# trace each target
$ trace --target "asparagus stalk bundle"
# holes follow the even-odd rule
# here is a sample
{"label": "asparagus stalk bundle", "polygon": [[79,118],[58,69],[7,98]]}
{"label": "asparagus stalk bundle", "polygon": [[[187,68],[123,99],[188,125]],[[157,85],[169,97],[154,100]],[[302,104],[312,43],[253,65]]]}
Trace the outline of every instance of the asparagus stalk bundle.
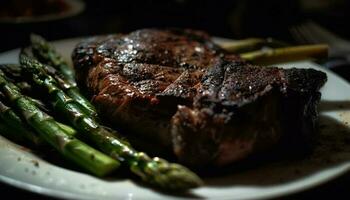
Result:
{"label": "asparagus stalk bundle", "polygon": [[21,78],[22,74],[22,67],[18,64],[0,64],[0,68],[4,74],[6,74],[7,77],[13,79],[17,82],[23,79]]}
{"label": "asparagus stalk bundle", "polygon": [[[0,72],[0,90],[5,96],[7,101],[11,103],[14,108],[20,113],[25,121],[48,143],[52,146],[65,157],[72,161],[84,169],[98,176],[103,176],[115,170],[119,166],[119,162],[98,151],[72,136],[56,122],[53,118],[42,111],[30,100],[21,94],[19,88],[11,82],[7,81],[3,73]],[[8,122],[15,125],[16,121],[12,118],[8,118]],[[10,113],[7,109],[7,114]]]}
{"label": "asparagus stalk bundle", "polygon": [[[32,133],[25,124],[20,118],[13,110],[12,108],[7,106],[0,100],[0,119],[5,122],[8,120],[10,125],[4,125],[3,127],[8,126],[6,127],[11,127],[11,121],[16,121],[13,128],[14,129],[18,130],[19,135],[22,131],[30,133],[29,135],[33,134]],[[65,130],[68,135],[75,136],[78,132],[70,126],[67,125],[57,121],[58,125],[63,129]],[[41,110],[45,112],[47,112],[48,108],[40,101],[36,99],[34,99],[28,96],[25,97],[29,100]],[[27,140],[29,139],[33,144],[38,145],[42,143],[40,138],[36,138],[35,136],[29,136],[29,138],[27,136]],[[1,91],[0,94],[0,99],[5,99],[5,96]]]}
{"label": "asparagus stalk bundle", "polygon": [[[56,60],[53,58],[60,58],[57,60],[63,61],[63,60],[49,43],[47,42],[41,37],[37,35],[31,35],[32,47],[32,53],[29,48],[22,49],[21,54],[25,54],[30,57],[30,56],[34,56],[37,58],[45,57],[52,58],[43,65],[46,72],[53,77],[56,81],[60,88],[66,92],[68,96],[75,100],[80,104],[81,104],[82,108],[86,114],[92,117],[97,118],[97,113],[95,108],[80,92],[74,79],[74,72],[71,77],[63,74],[63,70],[59,68],[61,66],[56,64],[58,63],[50,60]],[[46,46],[49,50],[45,50]],[[70,67],[65,64],[64,66]],[[74,70],[70,68],[69,70]]]}
{"label": "asparagus stalk bundle", "polygon": [[[23,72],[23,68],[21,65],[17,64],[0,64],[0,68],[3,72],[6,77],[10,77],[11,81],[11,82],[15,82],[16,86],[20,88],[22,93],[24,89],[27,93],[33,94],[34,92],[31,85],[23,79],[24,74]],[[47,105],[40,100],[37,99],[29,96],[25,96],[27,98],[33,102],[37,107],[45,112],[49,113],[53,112],[49,109]],[[61,81],[57,80],[57,75],[58,77],[60,73],[50,66],[46,65],[44,65],[45,67],[45,71],[51,75],[53,72],[56,76],[54,76],[55,80],[61,86],[60,82]],[[65,124],[58,122],[57,122],[61,127],[61,128],[65,129],[68,134],[72,135],[76,135],[76,130],[69,126]],[[104,126],[104,128],[105,128],[112,132],[116,135],[118,135],[118,133],[112,129],[108,127]],[[27,56],[29,52],[26,50],[21,52],[21,53],[25,53]],[[90,117],[95,117],[95,115],[91,115],[90,111],[85,113],[92,116]],[[29,86],[23,89],[21,86],[23,85],[27,85]],[[80,91],[76,90],[77,94],[81,96],[83,96],[78,92]],[[0,98],[4,96],[0,91]],[[79,102],[76,97],[71,99],[74,99]],[[124,142],[127,143],[127,142],[124,138]]]}
{"label": "asparagus stalk bundle", "polygon": [[22,73],[22,67],[18,64],[0,64],[0,68],[9,80],[14,83],[20,88],[23,93],[27,94],[32,92],[32,86],[25,81],[23,80]]}
{"label": "asparagus stalk bundle", "polygon": [[82,110],[89,116],[97,119],[98,118],[96,109],[95,108],[90,102],[90,101],[85,98],[80,92],[77,86],[72,84],[61,76],[60,76],[58,71],[50,66],[45,66],[45,68],[48,73],[48,74],[52,75],[61,89],[65,91],[67,95],[81,105]]}
{"label": "asparagus stalk bundle", "polygon": [[45,72],[44,67],[41,63],[21,53],[20,57],[20,61],[26,71],[28,71],[34,84],[36,84],[46,90],[51,100],[55,111],[67,118],[78,131],[85,134],[84,136],[92,142],[101,150],[112,157],[120,161],[129,167],[132,172],[141,177],[143,181],[147,182],[161,188],[171,190],[184,190],[199,186],[203,183],[198,176],[186,168],[180,165],[168,162],[157,157],[151,158],[142,152],[138,152],[129,145],[99,124],[95,119],[85,114],[77,102],[64,93],[57,85],[53,78]]}
{"label": "asparagus stalk bundle", "polygon": [[1,129],[2,133],[3,133],[9,136],[9,137],[22,142],[27,141],[31,144],[36,146],[42,144],[42,140],[41,139],[36,133],[32,132],[30,128],[25,124],[24,124],[20,118],[11,108],[7,106],[1,101],[0,102],[0,117],[2,122],[1,125]]}
{"label": "asparagus stalk bundle", "polygon": [[75,72],[55,49],[52,45],[47,42],[44,38],[40,36],[35,34],[31,34],[30,38],[32,46],[32,48],[34,56],[38,58],[42,63],[47,64],[54,67],[54,68],[58,69],[65,79],[71,84],[76,86],[75,77]]}

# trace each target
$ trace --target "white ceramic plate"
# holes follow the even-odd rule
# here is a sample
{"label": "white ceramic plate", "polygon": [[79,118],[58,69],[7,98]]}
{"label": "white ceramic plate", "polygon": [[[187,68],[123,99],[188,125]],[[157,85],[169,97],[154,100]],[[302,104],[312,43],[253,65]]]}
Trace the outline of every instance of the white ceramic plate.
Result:
{"label": "white ceramic plate", "polygon": [[[328,81],[322,90],[322,100],[320,108],[321,115],[320,120],[321,129],[320,134],[320,141],[313,154],[302,159],[278,161],[269,162],[235,171],[224,176],[205,178],[206,185],[193,191],[188,195],[179,196],[161,193],[137,184],[131,180],[114,178],[102,179],[80,172],[53,165],[43,160],[26,149],[13,143],[0,135],[0,180],[11,185],[34,192],[61,198],[76,199],[150,199],[154,200],[161,199],[255,199],[276,197],[293,193],[311,188],[343,174],[350,169],[350,145],[346,145],[350,140],[350,133],[348,124],[350,120],[350,85],[345,81],[329,71],[323,69],[309,61],[298,62],[281,64],[278,66],[300,68],[304,67],[313,68],[323,71],[328,74]],[[54,42],[55,46],[69,59],[72,48],[80,39],[71,39]],[[0,54],[0,63],[16,63],[19,49]]]}

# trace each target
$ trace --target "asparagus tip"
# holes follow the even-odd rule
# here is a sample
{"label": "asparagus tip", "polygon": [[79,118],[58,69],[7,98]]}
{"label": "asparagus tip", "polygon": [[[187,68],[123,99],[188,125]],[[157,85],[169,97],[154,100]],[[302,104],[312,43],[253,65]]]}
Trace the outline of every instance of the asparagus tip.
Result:
{"label": "asparagus tip", "polygon": [[41,36],[37,34],[31,33],[30,35],[30,39],[31,43],[35,44],[37,43],[41,43],[46,40]]}
{"label": "asparagus tip", "polygon": [[169,163],[166,161],[157,157],[153,158],[153,162],[149,163],[141,174],[139,169],[136,165],[135,168],[131,167],[131,170],[142,177],[143,177],[144,181],[148,182],[152,184],[165,190],[172,191],[183,191],[198,187],[203,185],[203,181],[194,173],[187,168],[181,165],[173,163]]}
{"label": "asparagus tip", "polygon": [[168,177],[168,179],[164,185],[167,189],[172,190],[185,190],[195,188],[200,186],[203,185],[203,181],[194,173],[188,169],[180,165],[176,164],[170,164],[170,171],[164,175]]}

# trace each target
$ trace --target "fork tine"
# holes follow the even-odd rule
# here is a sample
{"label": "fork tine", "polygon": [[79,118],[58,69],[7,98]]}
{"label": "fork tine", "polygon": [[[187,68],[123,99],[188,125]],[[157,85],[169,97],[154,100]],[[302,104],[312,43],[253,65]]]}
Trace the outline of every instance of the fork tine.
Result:
{"label": "fork tine", "polygon": [[295,41],[297,41],[297,42],[302,44],[306,44],[308,43],[303,36],[299,31],[296,26],[291,27],[289,30],[291,33],[291,34]]}
{"label": "fork tine", "polygon": [[310,21],[308,24],[309,30],[319,37],[321,42],[329,44],[330,48],[330,55],[340,55],[349,54],[350,52],[350,42],[338,36],[314,22]]}
{"label": "fork tine", "polygon": [[319,39],[317,34],[316,34],[311,31],[310,30],[307,26],[308,25],[303,24],[299,26],[299,29],[300,31],[309,42],[310,43],[314,44],[318,43],[322,43]]}
{"label": "fork tine", "polygon": [[306,26],[312,31],[320,38],[322,38],[323,42],[325,41],[330,43],[335,42],[340,40],[342,40],[330,32],[326,30],[320,26],[311,21],[310,21],[308,22],[307,22]]}
{"label": "fork tine", "polygon": [[302,41],[302,42],[314,44],[315,43],[324,43],[329,45],[330,46],[329,53],[330,56],[343,56],[347,54],[350,54],[350,41],[348,41],[340,37],[339,37],[330,31],[324,28],[311,20],[308,21],[300,24],[301,25],[296,25],[289,29],[289,30],[294,38],[298,41]]}

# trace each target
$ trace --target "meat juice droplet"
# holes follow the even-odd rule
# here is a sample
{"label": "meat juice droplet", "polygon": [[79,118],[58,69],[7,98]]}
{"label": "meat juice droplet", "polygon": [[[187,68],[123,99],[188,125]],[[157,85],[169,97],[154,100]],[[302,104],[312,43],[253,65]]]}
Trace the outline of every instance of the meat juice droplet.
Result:
{"label": "meat juice droplet", "polygon": [[198,52],[203,52],[203,48],[201,47],[197,47],[199,46],[195,47],[195,51]]}
{"label": "meat juice droplet", "polygon": [[111,68],[112,67],[111,63],[107,63],[103,66],[106,68]]}

